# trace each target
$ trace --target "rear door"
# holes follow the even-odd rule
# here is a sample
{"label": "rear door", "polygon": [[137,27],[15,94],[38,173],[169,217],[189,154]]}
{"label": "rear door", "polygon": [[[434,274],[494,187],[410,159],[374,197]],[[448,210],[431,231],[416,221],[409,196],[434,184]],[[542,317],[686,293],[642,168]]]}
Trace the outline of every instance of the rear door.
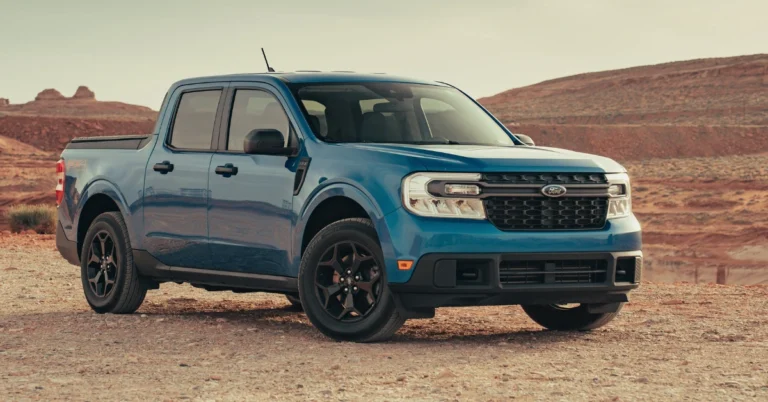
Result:
{"label": "rear door", "polygon": [[148,163],[145,176],[144,209],[145,246],[148,252],[164,264],[171,266],[197,268],[211,268],[212,264],[208,242],[207,220],[208,216],[208,171],[215,146],[215,130],[218,128],[227,84],[217,83],[215,85],[201,84],[180,87],[172,96],[168,104],[174,113],[166,130],[167,135],[156,145]]}
{"label": "rear door", "polygon": [[282,99],[273,92],[270,86],[256,83],[232,83],[230,88],[221,128],[218,152],[214,156],[209,169],[209,186],[210,190],[208,227],[213,264],[218,268],[225,270],[281,276],[289,276],[293,215],[292,208],[294,179],[298,161],[296,157],[269,155],[248,155],[243,152],[243,139],[253,129],[275,129],[283,133],[287,141],[296,141],[293,127]]}

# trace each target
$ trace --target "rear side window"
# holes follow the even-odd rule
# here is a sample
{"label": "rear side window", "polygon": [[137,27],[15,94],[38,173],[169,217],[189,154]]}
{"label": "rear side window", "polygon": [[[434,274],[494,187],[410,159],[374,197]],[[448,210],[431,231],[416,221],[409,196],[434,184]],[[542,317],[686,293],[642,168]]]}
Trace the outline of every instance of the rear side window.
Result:
{"label": "rear side window", "polygon": [[289,120],[282,106],[274,95],[261,90],[236,90],[230,122],[227,150],[243,151],[244,140],[247,134],[256,129],[272,129],[280,131],[283,135],[287,143],[290,133],[290,125]]}
{"label": "rear side window", "polygon": [[222,91],[218,90],[190,92],[182,94],[177,110],[171,135],[170,146],[181,149],[210,150],[214,125],[217,110]]}

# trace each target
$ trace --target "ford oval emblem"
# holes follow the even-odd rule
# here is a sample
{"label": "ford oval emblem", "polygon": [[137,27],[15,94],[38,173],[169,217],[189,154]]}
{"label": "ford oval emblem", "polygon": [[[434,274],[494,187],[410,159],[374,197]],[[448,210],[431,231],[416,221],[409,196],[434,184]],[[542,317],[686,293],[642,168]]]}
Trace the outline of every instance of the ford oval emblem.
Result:
{"label": "ford oval emblem", "polygon": [[542,194],[548,197],[554,197],[552,198],[560,197],[566,194],[567,190],[564,186],[558,185],[547,185],[542,188],[541,191]]}

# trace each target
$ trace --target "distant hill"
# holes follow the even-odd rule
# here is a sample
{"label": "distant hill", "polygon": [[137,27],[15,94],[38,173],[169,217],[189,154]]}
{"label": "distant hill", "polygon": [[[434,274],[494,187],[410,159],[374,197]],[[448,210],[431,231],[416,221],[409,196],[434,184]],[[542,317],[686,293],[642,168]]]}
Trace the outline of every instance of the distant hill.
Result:
{"label": "distant hill", "polygon": [[85,86],[80,86],[72,97],[65,97],[58,91],[54,89],[46,89],[39,93],[33,101],[22,104],[13,104],[10,100],[0,98],[0,115],[23,116],[66,117],[76,118],[134,120],[154,120],[157,116],[157,112],[145,106],[133,105],[120,102],[102,101],[96,100],[95,93]]}
{"label": "distant hill", "polygon": [[768,53],[748,56],[691,60],[576,75],[542,82],[534,85],[509,90],[478,100],[507,124],[584,124],[588,125],[617,124],[674,125],[768,125]]}
{"label": "distant hill", "polygon": [[54,89],[47,89],[40,92],[33,101],[22,104],[13,104],[8,99],[0,98],[0,139],[5,138],[14,140],[44,151],[60,151],[73,137],[136,134],[146,134],[152,131],[158,113],[147,107],[117,102],[97,101],[95,93],[85,86],[80,86],[72,97],[66,97]]}
{"label": "distant hill", "polygon": [[509,90],[478,100],[515,132],[529,134],[539,144],[604,155],[621,160],[659,158],[733,155],[768,152],[768,54],[693,60],[583,74],[545,81],[534,85]]}

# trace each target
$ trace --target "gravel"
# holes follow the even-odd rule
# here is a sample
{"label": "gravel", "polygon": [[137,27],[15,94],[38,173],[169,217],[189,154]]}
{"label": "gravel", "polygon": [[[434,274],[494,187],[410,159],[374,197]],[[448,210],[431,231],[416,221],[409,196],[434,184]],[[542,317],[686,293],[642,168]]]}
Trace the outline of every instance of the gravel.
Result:
{"label": "gravel", "polygon": [[283,296],[208,292],[185,285],[165,284],[151,293],[135,315],[99,315],[89,311],[82,294],[78,268],[67,264],[56,252],[51,236],[0,235],[0,394],[8,399],[137,400],[511,400],[625,401],[630,400],[768,400],[768,287],[644,283],[614,323],[590,333],[545,332],[526,317],[518,306],[440,309],[434,319],[409,321],[391,342],[378,344],[333,343],[312,328],[304,314],[291,311]]}

